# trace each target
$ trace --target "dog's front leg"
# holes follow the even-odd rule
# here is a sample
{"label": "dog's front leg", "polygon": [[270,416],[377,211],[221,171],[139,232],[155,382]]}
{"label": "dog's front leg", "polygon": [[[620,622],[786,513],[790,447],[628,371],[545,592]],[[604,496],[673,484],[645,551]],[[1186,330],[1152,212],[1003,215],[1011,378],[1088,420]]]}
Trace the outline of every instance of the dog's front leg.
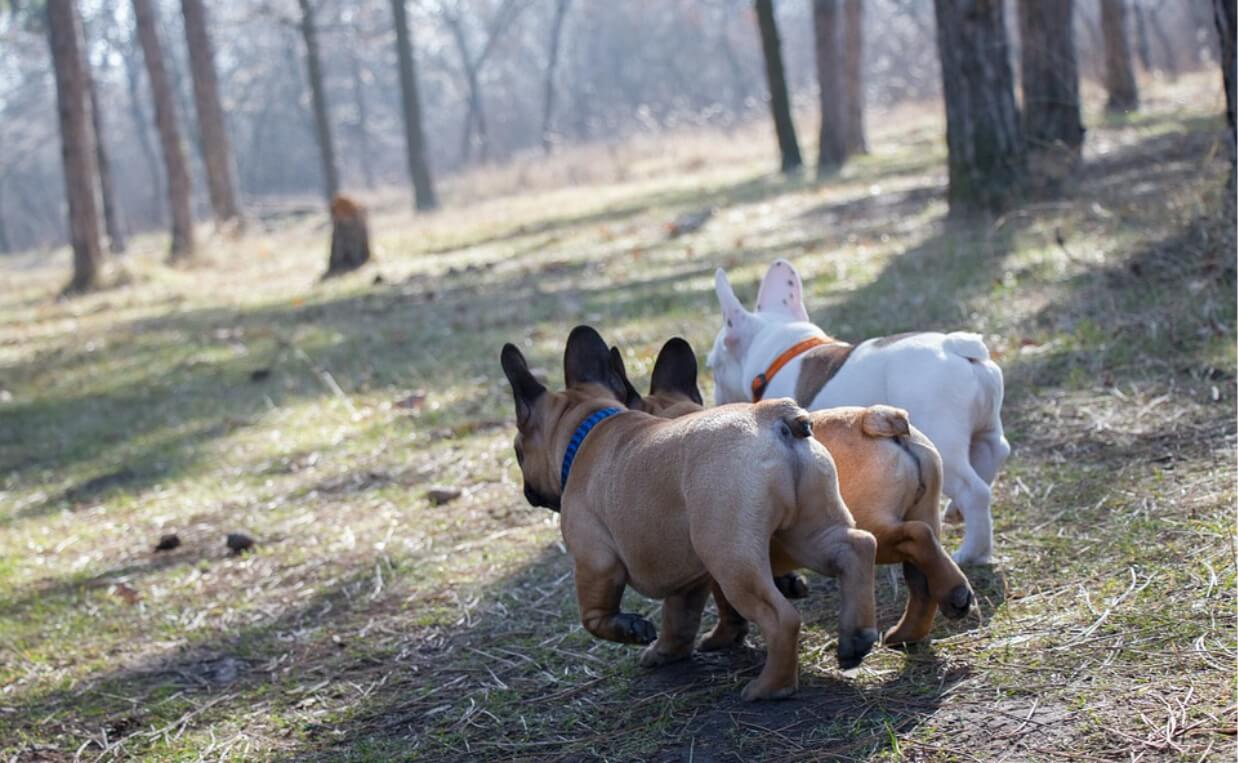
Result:
{"label": "dog's front leg", "polygon": [[669,596],[663,601],[661,629],[657,640],[643,651],[640,662],[642,666],[653,667],[680,660],[689,656],[693,649],[705,602],[710,590],[710,582],[703,581],[686,590]]}
{"label": "dog's front leg", "polygon": [[648,619],[636,614],[620,612],[620,606],[627,579],[627,572],[618,557],[606,552],[595,552],[575,560],[576,587],[582,625],[592,634],[602,639],[616,642],[645,645],[654,641],[657,636],[656,628]]}

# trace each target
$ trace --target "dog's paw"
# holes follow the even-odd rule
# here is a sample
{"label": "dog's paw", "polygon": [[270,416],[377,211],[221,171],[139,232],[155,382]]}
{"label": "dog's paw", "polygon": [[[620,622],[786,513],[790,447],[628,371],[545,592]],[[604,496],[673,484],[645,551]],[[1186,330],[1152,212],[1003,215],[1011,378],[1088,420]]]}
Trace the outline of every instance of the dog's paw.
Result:
{"label": "dog's paw", "polygon": [[806,598],[809,593],[809,588],[807,579],[802,575],[798,573],[789,573],[774,578],[775,585],[785,598],[790,599],[799,599]]}
{"label": "dog's paw", "polygon": [[874,629],[866,628],[844,637],[840,638],[837,650],[837,660],[841,669],[848,670],[859,666],[864,658],[879,639],[879,633]]}
{"label": "dog's paw", "polygon": [[978,552],[961,549],[952,554],[953,561],[960,566],[967,566],[990,565],[993,563],[992,552]]}
{"label": "dog's paw", "polygon": [[619,642],[646,645],[656,641],[657,633],[655,626],[647,619],[638,615],[627,613],[615,615],[614,624]]}
{"label": "dog's paw", "polygon": [[974,598],[972,591],[966,584],[961,583],[953,588],[946,599],[938,603],[939,608],[943,615],[949,619],[956,620],[965,616],[969,611]]}
{"label": "dog's paw", "polygon": [[795,685],[775,687],[766,687],[760,683],[760,677],[749,682],[741,692],[741,698],[745,701],[749,702],[761,700],[778,700],[790,698],[798,690]]}
{"label": "dog's paw", "polygon": [[638,663],[643,667],[648,668],[652,668],[680,661],[690,656],[692,649],[683,650],[679,652],[665,653],[659,651],[659,646],[656,642],[643,649]]}
{"label": "dog's paw", "polygon": [[700,652],[710,652],[737,649],[745,644],[747,632],[747,627],[724,631],[720,631],[716,628],[708,634],[700,643],[697,648]]}

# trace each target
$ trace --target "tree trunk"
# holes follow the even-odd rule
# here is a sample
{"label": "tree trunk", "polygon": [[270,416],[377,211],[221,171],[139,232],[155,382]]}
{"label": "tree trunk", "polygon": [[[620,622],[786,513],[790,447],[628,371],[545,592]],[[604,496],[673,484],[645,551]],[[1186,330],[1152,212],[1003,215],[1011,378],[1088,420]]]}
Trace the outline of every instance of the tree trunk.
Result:
{"label": "tree trunk", "polygon": [[1132,7],[1134,18],[1136,52],[1142,67],[1147,72],[1153,71],[1147,33],[1145,11],[1137,0]]}
{"label": "tree trunk", "polygon": [[541,137],[543,152],[548,156],[551,152],[553,143],[551,130],[556,94],[555,79],[560,47],[563,22],[568,8],[569,0],[557,0],[549,40],[547,64],[545,73]]}
{"label": "tree trunk", "polygon": [[1029,156],[1029,168],[1038,181],[1044,182],[1047,190],[1057,190],[1059,183],[1072,173],[1078,165],[1085,130],[1081,120],[1078,73],[1073,35],[1073,0],[1018,0],[1023,100],[1023,128]]}
{"label": "tree trunk", "polygon": [[846,146],[848,155],[855,154],[864,154],[868,152],[864,124],[865,99],[864,90],[863,47],[863,17],[864,13],[863,0],[844,0],[845,19],[843,64],[844,78],[844,99],[847,119]]}
{"label": "tree trunk", "polygon": [[847,120],[843,94],[843,75],[840,39],[840,0],[814,0],[813,5],[816,74],[818,79],[820,115],[819,148],[817,167],[819,175],[835,172],[846,160]]}
{"label": "tree trunk", "polygon": [[1101,10],[1101,22],[1105,51],[1105,83],[1108,94],[1106,110],[1111,113],[1123,113],[1138,109],[1138,94],[1132,66],[1126,27],[1126,9],[1125,0],[1100,0]]}
{"label": "tree trunk", "polygon": [[139,46],[135,33],[124,56],[124,62],[129,100],[130,116],[149,177],[150,207],[157,226],[166,222],[166,212],[164,206],[163,178],[149,133],[149,122],[142,104],[139,65],[137,59]]}
{"label": "tree trunk", "polygon": [[446,19],[459,55],[468,93],[468,106],[462,131],[461,156],[462,163],[467,163],[471,158],[473,143],[472,136],[475,128],[477,135],[476,142],[482,163],[488,161],[488,149],[484,108],[480,90],[480,83],[478,69],[480,62],[473,59],[465,34],[462,21],[453,15]]}
{"label": "tree trunk", "polygon": [[330,207],[333,228],[328,268],[323,277],[324,279],[344,274],[360,268],[370,260],[369,234],[366,210],[352,199],[342,195],[338,195],[332,199]]}
{"label": "tree trunk", "polygon": [[87,63],[87,82],[89,93],[92,127],[94,132],[96,161],[105,228],[109,242],[109,250],[113,253],[125,252],[126,244],[118,201],[116,197],[111,170],[111,164],[106,144],[102,111],[97,94],[97,85]]}
{"label": "tree trunk", "polygon": [[771,110],[781,157],[781,172],[792,173],[798,170],[803,163],[795,133],[782,59],[780,40],[773,7],[772,0],[754,0],[763,53]]}
{"label": "tree trunk", "polygon": [[429,210],[437,207],[437,200],[426,155],[426,144],[422,123],[422,114],[411,37],[407,24],[405,0],[391,0],[396,33],[402,108],[404,122],[407,160],[409,173],[414,189],[415,208],[419,210]]}
{"label": "tree trunk", "polygon": [[312,0],[299,0],[302,17],[300,27],[306,50],[306,67],[310,85],[316,136],[320,151],[325,196],[329,202],[339,193],[339,179],[326,97],[315,22]]}
{"label": "tree trunk", "polygon": [[155,109],[155,119],[164,160],[167,187],[168,203],[172,213],[170,260],[176,262],[191,259],[194,250],[193,223],[190,198],[191,190],[190,177],[183,150],[176,117],[172,87],[164,64],[162,48],[157,33],[157,21],[152,0],[132,0],[137,31],[143,51]]}
{"label": "tree trunk", "polygon": [[349,55],[350,69],[355,105],[357,109],[357,121],[355,128],[358,141],[364,182],[367,189],[374,189],[376,184],[372,162],[368,126],[368,108],[364,90],[364,81],[358,55],[354,49]]}
{"label": "tree trunk", "polygon": [[963,216],[976,212],[998,212],[1009,206],[1021,193],[1025,171],[1024,149],[1019,114],[1014,99],[1003,6],[999,0],[935,0],[937,38],[946,113],[949,181],[948,196],[951,216]]}
{"label": "tree trunk", "polygon": [[1235,183],[1236,158],[1238,151],[1235,118],[1235,86],[1236,46],[1235,35],[1238,30],[1238,18],[1236,18],[1236,0],[1213,0],[1214,19],[1221,51],[1220,59],[1226,103],[1227,138],[1231,167],[1230,180],[1231,192]]}
{"label": "tree trunk", "polygon": [[1177,55],[1169,36],[1166,32],[1158,8],[1157,12],[1149,12],[1151,16],[1148,23],[1162,50],[1164,57],[1164,70],[1171,81],[1176,81],[1178,74],[1178,64]]}
{"label": "tree trunk", "polygon": [[206,13],[202,0],[181,0],[181,4],[192,75],[192,85],[199,128],[201,148],[211,206],[218,224],[240,219],[240,213],[236,196],[235,169],[230,141],[225,124]]}
{"label": "tree trunk", "polygon": [[73,254],[73,276],[64,291],[68,294],[91,289],[97,285],[102,254],[98,233],[98,215],[94,198],[95,174],[93,139],[88,108],[86,70],[80,24],[73,0],[48,0],[46,4],[48,36],[55,77],[66,198],[68,207],[68,225]]}

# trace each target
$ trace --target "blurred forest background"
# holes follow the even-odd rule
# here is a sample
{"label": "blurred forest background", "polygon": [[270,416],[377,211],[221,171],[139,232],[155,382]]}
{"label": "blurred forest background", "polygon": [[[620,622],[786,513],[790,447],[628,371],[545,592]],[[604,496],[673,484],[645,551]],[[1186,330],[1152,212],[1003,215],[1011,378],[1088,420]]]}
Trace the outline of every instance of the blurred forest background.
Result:
{"label": "blurred forest background", "polygon": [[[762,56],[761,9],[767,7],[781,39],[781,73],[793,112],[815,111],[820,96],[824,116],[847,121],[844,150],[864,150],[863,110],[941,97],[933,2],[926,0],[851,0],[844,2],[758,2],[756,12],[747,0],[418,0],[409,3],[347,0],[248,0],[205,4],[200,0],[0,0],[0,254],[69,242],[48,19],[80,17],[78,53],[86,68],[83,93],[88,102],[103,193],[96,206],[112,251],[123,251],[126,236],[194,218],[228,220],[241,212],[260,221],[305,213],[314,196],[407,186],[416,176],[420,208],[436,205],[435,180],[481,164],[527,163],[524,181],[533,181],[540,155],[580,144],[612,145],[635,136],[707,128],[725,130],[767,116],[769,52]],[[1172,80],[1187,71],[1216,67],[1220,58],[1214,0],[1082,0],[1009,4],[1001,19],[1005,38],[985,43],[1006,47],[1018,81],[1023,47],[1020,12],[1030,14],[1029,24],[1057,21],[1045,34],[1062,38],[1078,61],[1058,62],[1054,49],[1037,49],[1053,68],[1108,87],[1119,111],[1137,107],[1132,67]],[[134,9],[145,14],[151,37],[143,41]],[[818,87],[821,63],[838,83]],[[839,37],[837,52],[816,44],[831,34]],[[587,178],[570,175],[552,179],[560,185]],[[151,64],[159,70],[152,98]]]}

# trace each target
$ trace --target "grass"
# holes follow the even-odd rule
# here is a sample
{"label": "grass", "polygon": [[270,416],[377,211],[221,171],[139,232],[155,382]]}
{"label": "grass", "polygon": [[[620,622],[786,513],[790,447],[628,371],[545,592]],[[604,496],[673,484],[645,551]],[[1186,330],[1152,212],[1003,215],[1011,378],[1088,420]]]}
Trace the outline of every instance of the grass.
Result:
{"label": "grass", "polygon": [[[1235,751],[1235,289],[1233,209],[1225,206],[1216,82],[1199,76],[1149,94],[1139,117],[1091,124],[1086,165],[1066,199],[1036,203],[974,228],[945,225],[943,145],[935,109],[873,119],[872,151],[826,183],[774,177],[767,137],[684,136],[611,150],[613,170],[574,170],[587,151],[540,169],[522,194],[520,170],[488,170],[448,191],[457,206],[415,219],[396,196],[371,198],[378,264],[356,275],[321,285],[326,231],[316,220],[254,226],[243,239],[208,238],[204,265],[171,271],[160,264],[163,238],[141,236],[123,263],[126,284],[65,303],[53,299],[66,274],[64,252],[0,262],[0,711],[0,754],[10,759],[735,759],[992,760],[1231,759]],[[525,505],[511,451],[511,403],[496,360],[502,342],[515,340],[553,379],[569,327],[591,321],[624,349],[631,374],[643,379],[662,340],[682,333],[702,352],[716,329],[712,268],[724,264],[745,299],[772,258],[789,256],[805,276],[810,312],[830,332],[848,339],[928,327],[982,330],[1007,373],[1005,420],[1015,453],[994,490],[998,564],[968,571],[981,603],[961,624],[939,622],[933,642],[902,653],[883,648],[846,676],[832,664],[833,583],[816,577],[805,611],[798,699],[750,707],[738,702],[738,687],[760,667],[759,636],[752,650],[644,672],[631,649],[594,640],[577,625],[571,578],[553,514]],[[717,211],[700,233],[667,241],[663,227],[680,213],[707,206]],[[897,617],[902,594],[882,571],[878,595],[883,624]],[[222,539],[239,530],[258,540],[255,553],[230,557]],[[435,484],[462,488],[460,499],[435,507],[424,495]],[[150,549],[163,533],[178,532],[181,548],[156,555]],[[627,607],[652,615],[658,605],[631,594]]]}

